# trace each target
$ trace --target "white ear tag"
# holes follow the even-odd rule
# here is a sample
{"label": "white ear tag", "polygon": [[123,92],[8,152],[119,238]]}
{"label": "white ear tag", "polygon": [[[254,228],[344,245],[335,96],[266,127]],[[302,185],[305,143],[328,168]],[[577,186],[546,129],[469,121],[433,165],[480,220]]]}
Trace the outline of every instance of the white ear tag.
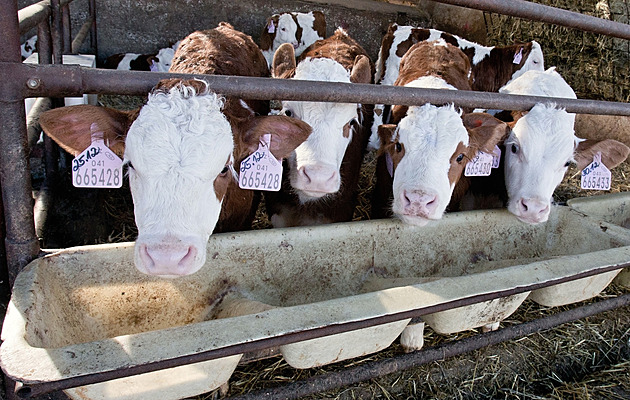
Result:
{"label": "white ear tag", "polygon": [[501,152],[500,148],[496,145],[495,144],[495,148],[492,155],[493,155],[493,159],[492,168],[498,168],[500,164]]}
{"label": "white ear tag", "polygon": [[108,148],[103,139],[104,133],[98,130],[97,124],[93,123],[90,128],[92,135],[92,142],[89,147],[73,159],[72,175],[73,186],[81,188],[120,188],[122,185],[122,167],[123,161],[113,152]]}
{"label": "white ear tag", "polygon": [[281,186],[283,166],[282,168],[282,162],[276,159],[269,149],[271,138],[271,134],[266,134],[261,137],[258,149],[240,163],[239,187],[243,189],[260,190],[275,191],[279,191]]}
{"label": "white ear tag", "polygon": [[522,56],[523,48],[521,47],[517,53],[516,52],[513,59],[513,63],[516,64],[520,64],[520,63],[522,60]]}
{"label": "white ear tag", "polygon": [[390,154],[389,153],[385,153],[385,159],[388,172],[391,178],[392,177],[393,177],[394,172],[393,159],[392,159]]}
{"label": "white ear tag", "polygon": [[593,158],[593,162],[583,169],[581,175],[581,189],[598,190],[610,190],[611,186],[611,172],[601,161],[601,152],[597,152]]}
{"label": "white ear tag", "polygon": [[464,173],[465,176],[490,176],[493,162],[493,155],[489,154],[479,151],[475,157],[470,161],[466,165]]}
{"label": "white ear tag", "polygon": [[268,26],[268,33],[272,33],[271,34],[275,33],[275,26],[273,21],[270,21],[269,25]]}

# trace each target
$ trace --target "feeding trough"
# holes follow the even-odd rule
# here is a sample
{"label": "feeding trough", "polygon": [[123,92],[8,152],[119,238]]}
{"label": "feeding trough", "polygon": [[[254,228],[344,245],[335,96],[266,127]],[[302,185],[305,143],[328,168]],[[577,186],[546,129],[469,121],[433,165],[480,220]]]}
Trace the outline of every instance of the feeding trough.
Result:
{"label": "feeding trough", "polygon": [[[582,212],[594,218],[598,219],[630,229],[630,192],[621,192],[619,193],[611,193],[588,197],[570,199],[567,203],[572,208]],[[630,287],[630,269],[626,268],[617,275],[615,282],[626,287]]]}
{"label": "feeding trough", "polygon": [[[33,261],[18,275],[2,334],[0,361],[8,376],[27,385],[62,380],[148,364],[292,333],[426,309],[426,322],[437,330],[455,330],[495,323],[510,314],[531,290],[626,265],[630,257],[630,233],[625,229],[589,218],[567,207],[555,207],[547,224],[525,225],[504,210],[454,213],[423,227],[406,226],[395,219],[212,235],[208,244],[207,263],[197,274],[169,281],[141,274],[133,267],[133,244],[88,246],[67,249]],[[167,371],[147,373],[66,390],[71,397],[85,399],[148,399],[152,398],[171,399],[207,392],[227,381],[241,356],[236,355],[177,367],[174,379]],[[307,368],[375,352],[389,346],[411,320],[405,315],[398,321],[393,318],[385,324],[280,346],[280,352],[294,367]],[[470,304],[449,310],[463,301],[473,302],[480,298],[483,311],[475,321],[469,321]],[[370,289],[370,282],[399,282]],[[509,308],[492,298],[511,299]]]}

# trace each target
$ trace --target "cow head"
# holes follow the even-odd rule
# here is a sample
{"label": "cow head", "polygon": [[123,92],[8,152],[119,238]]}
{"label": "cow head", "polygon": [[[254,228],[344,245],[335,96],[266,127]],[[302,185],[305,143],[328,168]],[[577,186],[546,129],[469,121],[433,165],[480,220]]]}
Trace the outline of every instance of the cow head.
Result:
{"label": "cow head", "polygon": [[[307,123],[313,128],[313,132],[305,142],[300,145],[288,160],[290,171],[289,175],[291,185],[303,203],[335,193],[339,190],[341,181],[339,170],[347,148],[352,139],[353,131],[360,116],[359,111],[360,105],[355,103],[337,103],[294,101],[283,101],[282,114],[299,119]],[[347,71],[340,63],[328,58],[306,58],[296,66],[293,48],[285,44],[278,49],[274,56],[272,72],[274,77],[316,81],[338,82],[369,83],[371,79],[370,63],[366,56],[357,56],[351,71]]]}
{"label": "cow head", "polygon": [[[225,100],[209,90],[203,81],[164,80],[148,96],[148,102],[139,111],[125,112],[94,106],[77,106],[55,109],[42,114],[40,122],[45,132],[70,153],[77,154],[90,145],[90,126],[95,123],[104,132],[105,140],[113,151],[122,156],[127,164],[138,234],[134,252],[135,265],[141,272],[164,277],[175,277],[195,273],[206,261],[206,242],[215,227],[223,206],[229,208],[229,204],[222,204],[229,185],[237,185],[233,166],[248,153],[242,149],[257,150],[261,134],[272,133],[271,151],[278,158],[286,157],[311,132],[307,125],[283,116],[253,117],[247,118],[241,114],[251,111],[242,108],[236,122],[231,122],[231,116],[223,110]],[[241,214],[250,210],[232,210]]]}
{"label": "cow head", "polygon": [[381,143],[380,150],[382,156],[388,158],[389,168],[393,175],[393,213],[405,223],[422,226],[430,220],[440,219],[450,201],[454,188],[461,176],[466,165],[480,150],[490,153],[496,144],[505,137],[508,126],[488,114],[478,113],[467,114],[462,118],[452,105],[439,107],[428,104],[420,107],[409,107],[406,115],[398,125],[381,125],[378,132]]}

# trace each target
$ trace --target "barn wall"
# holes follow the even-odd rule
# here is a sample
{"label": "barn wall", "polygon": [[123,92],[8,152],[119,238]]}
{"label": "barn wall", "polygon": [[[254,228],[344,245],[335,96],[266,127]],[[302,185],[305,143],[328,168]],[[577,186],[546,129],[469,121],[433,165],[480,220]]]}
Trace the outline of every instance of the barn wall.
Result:
{"label": "barn wall", "polygon": [[[267,17],[275,13],[285,11],[304,11],[319,10],[324,12],[327,18],[328,34],[332,33],[337,26],[347,26],[350,35],[357,39],[375,61],[381,39],[390,22],[435,27],[449,30],[481,42],[485,42],[485,29],[482,12],[437,4],[430,1],[421,1],[417,7],[412,7],[371,0],[311,0],[307,1],[267,0],[242,0],[234,1],[202,0],[138,0],[102,0],[97,2],[97,13],[99,56],[101,60],[112,54],[122,52],[151,53],[184,37],[195,30],[212,28],[222,21],[226,21],[248,34],[257,42]],[[77,32],[87,13],[87,0],[75,0],[71,6],[73,21],[73,32]],[[463,9],[468,17],[461,27],[453,24],[454,19],[461,21]]]}

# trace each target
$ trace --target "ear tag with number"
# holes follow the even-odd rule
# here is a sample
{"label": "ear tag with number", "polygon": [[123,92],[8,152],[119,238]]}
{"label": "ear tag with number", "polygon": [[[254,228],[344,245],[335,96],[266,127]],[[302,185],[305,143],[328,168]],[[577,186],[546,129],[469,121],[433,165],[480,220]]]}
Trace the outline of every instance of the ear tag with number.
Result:
{"label": "ear tag with number", "polygon": [[272,33],[271,34],[275,33],[275,25],[273,21],[270,21],[268,27],[268,33]]}
{"label": "ear tag with number", "polygon": [[240,163],[239,187],[243,189],[274,191],[279,191],[281,186],[283,166],[281,161],[276,159],[269,149],[271,141],[271,134],[264,134],[261,138],[258,149]]}
{"label": "ear tag with number", "polygon": [[385,157],[387,169],[390,176],[391,177],[393,177],[394,171],[393,160],[390,154],[389,153],[385,153]]}
{"label": "ear tag with number", "polygon": [[122,185],[122,167],[123,161],[113,152],[108,148],[103,139],[104,133],[100,131],[96,123],[93,123],[90,128],[92,141],[89,147],[73,159],[72,172],[73,186],[81,188],[120,188]]}
{"label": "ear tag with number", "polygon": [[495,148],[492,154],[493,158],[492,168],[498,168],[500,164],[501,152],[500,148],[496,145],[495,144]]}
{"label": "ear tag with number", "polygon": [[523,52],[523,48],[521,47],[517,53],[516,52],[513,59],[513,63],[516,64],[520,64],[521,60],[522,62]]}
{"label": "ear tag with number", "polygon": [[465,176],[490,176],[493,162],[493,155],[489,154],[479,151],[475,157],[470,161],[466,165],[464,173]]}
{"label": "ear tag with number", "polygon": [[605,166],[601,160],[601,152],[597,152],[593,158],[593,162],[583,169],[581,175],[581,189],[598,190],[610,190],[611,186],[611,171]]}

